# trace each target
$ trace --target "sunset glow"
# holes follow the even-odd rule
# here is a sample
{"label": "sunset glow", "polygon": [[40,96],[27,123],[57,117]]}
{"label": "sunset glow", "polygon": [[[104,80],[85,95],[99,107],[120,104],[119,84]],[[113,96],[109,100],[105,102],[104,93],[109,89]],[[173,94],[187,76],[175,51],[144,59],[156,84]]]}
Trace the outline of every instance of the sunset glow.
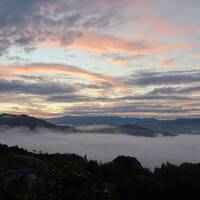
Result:
{"label": "sunset glow", "polygon": [[200,113],[200,30],[199,14],[200,0],[171,0],[167,1],[161,0],[104,0],[100,1],[86,0],[64,0],[52,1],[44,0],[40,1],[32,0],[25,1],[3,0],[0,5],[0,113],[26,113],[30,115],[45,118],[66,115],[109,115],[165,118],[188,117],[197,117]]}

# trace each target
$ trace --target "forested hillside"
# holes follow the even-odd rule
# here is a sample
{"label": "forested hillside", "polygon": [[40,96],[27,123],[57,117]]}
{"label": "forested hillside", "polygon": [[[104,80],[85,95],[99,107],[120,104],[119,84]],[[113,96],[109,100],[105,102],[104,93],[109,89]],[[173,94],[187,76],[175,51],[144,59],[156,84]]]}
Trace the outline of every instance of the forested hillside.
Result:
{"label": "forested hillside", "polygon": [[17,147],[9,147],[6,145],[0,145],[0,199],[5,200],[67,200],[117,200],[150,199],[193,199],[199,195],[200,173],[200,164],[184,164],[177,166],[168,163],[163,165],[159,168],[156,168],[154,172],[144,168],[136,158],[130,157],[120,156],[116,158],[111,162],[102,164],[95,161],[88,160],[86,157],[82,157],[74,154],[51,154],[33,153]]}

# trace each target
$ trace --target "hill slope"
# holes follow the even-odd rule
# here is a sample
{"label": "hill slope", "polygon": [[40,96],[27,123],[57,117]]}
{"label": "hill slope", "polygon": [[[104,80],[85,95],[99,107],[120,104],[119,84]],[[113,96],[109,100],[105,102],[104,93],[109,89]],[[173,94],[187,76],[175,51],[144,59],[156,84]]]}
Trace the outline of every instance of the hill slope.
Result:
{"label": "hill slope", "polygon": [[54,124],[41,119],[39,119],[25,115],[15,115],[5,114],[1,114],[0,117],[0,126],[7,126],[12,128],[19,127],[26,127],[32,130],[34,130],[38,128],[43,128],[60,131],[69,131],[76,132],[76,129],[70,126],[62,126],[56,125]]}
{"label": "hill slope", "polygon": [[127,156],[119,156],[112,161],[102,164],[74,154],[36,154],[17,147],[10,147],[0,144],[0,199],[5,200],[57,200],[55,199],[64,200],[68,199],[71,200],[119,200],[123,199],[130,200],[134,199],[137,200],[151,200],[191,199],[198,199],[199,193],[200,168],[200,164],[195,164],[185,163],[178,166],[169,163],[163,164],[153,172],[143,167],[136,158]]}

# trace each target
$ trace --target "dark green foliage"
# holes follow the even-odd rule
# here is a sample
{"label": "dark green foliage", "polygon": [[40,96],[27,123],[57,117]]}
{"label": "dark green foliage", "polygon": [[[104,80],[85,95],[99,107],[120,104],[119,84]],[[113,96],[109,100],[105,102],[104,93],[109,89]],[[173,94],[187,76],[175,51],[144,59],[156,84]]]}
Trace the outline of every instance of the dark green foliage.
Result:
{"label": "dark green foliage", "polygon": [[[185,163],[179,166],[173,165],[169,163],[163,164],[160,168],[156,168],[154,172],[144,168],[136,158],[124,156],[120,156],[108,163],[100,164],[96,161],[92,161],[74,154],[39,154],[31,153],[23,149],[16,147],[9,147],[5,145],[0,145],[0,199],[3,200],[113,200],[156,199],[162,199],[166,200],[170,199],[197,199],[200,195],[200,164],[193,164]],[[22,170],[29,168],[32,170]]]}

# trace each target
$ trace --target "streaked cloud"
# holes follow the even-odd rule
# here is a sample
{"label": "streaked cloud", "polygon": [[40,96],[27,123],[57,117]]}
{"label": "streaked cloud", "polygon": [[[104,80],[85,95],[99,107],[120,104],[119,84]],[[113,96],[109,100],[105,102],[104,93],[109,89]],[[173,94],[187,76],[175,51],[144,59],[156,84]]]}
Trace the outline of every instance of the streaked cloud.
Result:
{"label": "streaked cloud", "polygon": [[77,38],[71,43],[70,47],[74,48],[81,49],[92,52],[102,53],[111,52],[124,52],[134,54],[149,54],[170,51],[183,51],[190,50],[194,47],[190,44],[182,44],[174,43],[168,44],[162,43],[148,44],[147,42],[143,41],[128,41],[115,37],[106,35],[102,35],[91,33],[86,33],[81,37]]}
{"label": "streaked cloud", "polygon": [[171,84],[178,85],[189,83],[199,83],[200,81],[200,71],[198,70],[192,70],[190,71],[177,71],[159,72],[142,72],[137,74],[133,74],[129,79],[123,80],[126,82],[130,84],[132,84],[144,86],[152,85],[156,86],[161,85],[167,85]]}
{"label": "streaked cloud", "polygon": [[170,59],[161,59],[160,62],[160,66],[163,67],[173,67],[174,63],[175,65],[176,59],[172,58],[168,58]]}
{"label": "streaked cloud", "polygon": [[103,83],[108,83],[112,85],[113,87],[117,89],[124,95],[130,94],[129,90],[124,86],[116,80],[114,78],[101,75],[86,71],[72,66],[55,64],[56,65],[38,64],[31,64],[33,65],[21,66],[1,66],[0,69],[4,77],[4,74],[10,76],[20,75],[24,74],[28,75],[37,74],[56,74],[60,75],[71,76],[80,79],[80,78],[85,79],[91,81]]}
{"label": "streaked cloud", "polygon": [[72,93],[76,90],[72,87],[74,86],[68,86],[61,84],[58,82],[50,82],[48,83],[47,81],[38,83],[28,83],[24,81],[16,80],[8,80],[0,79],[0,93],[15,93],[28,94],[47,95],[51,94],[68,93]]}
{"label": "streaked cloud", "polygon": [[99,1],[89,0],[19,0],[0,0],[0,112],[26,113],[36,116],[58,116],[66,114],[115,115],[138,116],[149,116],[165,118],[183,116],[199,116],[200,112],[199,94],[200,82],[200,73],[199,68],[200,64],[199,17],[199,0],[185,1],[143,0],[103,0]]}

